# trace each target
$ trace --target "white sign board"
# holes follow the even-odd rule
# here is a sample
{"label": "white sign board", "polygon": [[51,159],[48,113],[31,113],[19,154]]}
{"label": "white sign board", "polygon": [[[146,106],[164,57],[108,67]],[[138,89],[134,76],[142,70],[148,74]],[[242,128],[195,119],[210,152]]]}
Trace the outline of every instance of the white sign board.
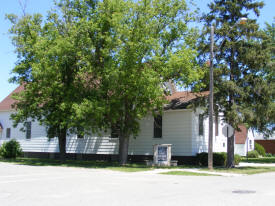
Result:
{"label": "white sign board", "polygon": [[154,145],[154,165],[163,166],[170,166],[171,160],[171,144],[156,144],[158,145]]}

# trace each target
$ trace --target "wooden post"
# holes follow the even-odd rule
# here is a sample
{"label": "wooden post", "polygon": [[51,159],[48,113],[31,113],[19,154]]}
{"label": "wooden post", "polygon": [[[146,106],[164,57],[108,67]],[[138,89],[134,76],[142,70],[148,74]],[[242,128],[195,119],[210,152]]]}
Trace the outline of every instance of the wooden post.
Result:
{"label": "wooden post", "polygon": [[211,32],[210,37],[211,41],[210,46],[210,73],[210,81],[209,85],[210,89],[209,100],[209,131],[208,150],[208,169],[212,170],[213,168],[213,62],[214,54],[213,50],[214,44],[214,27],[212,24],[211,28]]}

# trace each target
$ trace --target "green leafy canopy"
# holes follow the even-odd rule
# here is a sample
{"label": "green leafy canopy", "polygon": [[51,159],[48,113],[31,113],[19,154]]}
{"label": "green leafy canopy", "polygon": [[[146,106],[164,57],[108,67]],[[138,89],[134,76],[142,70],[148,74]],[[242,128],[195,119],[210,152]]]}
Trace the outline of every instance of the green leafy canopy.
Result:
{"label": "green leafy canopy", "polygon": [[188,85],[200,78],[201,72],[195,61],[196,53],[195,49],[196,31],[188,27],[189,22],[194,21],[194,14],[189,9],[185,1],[179,0],[106,0],[102,1],[90,0],[61,0],[56,3],[58,9],[50,11],[45,21],[40,14],[22,16],[20,19],[14,15],[8,15],[9,20],[14,24],[10,30],[18,58],[16,66],[12,71],[13,77],[10,81],[25,85],[25,90],[15,97],[18,101],[16,105],[17,113],[13,114],[15,125],[29,118],[38,119],[41,124],[46,125],[49,129],[49,133],[57,133],[63,130],[74,132],[92,131],[96,132],[108,129],[115,124],[121,135],[127,137],[138,134],[139,127],[139,120],[151,112],[161,111],[165,100],[164,96],[165,90],[163,86],[169,80],[176,81],[184,85]]}
{"label": "green leafy canopy", "polygon": [[[266,33],[259,28],[256,19],[249,18],[251,13],[260,16],[260,10],[264,5],[263,1],[247,0],[238,0],[234,1],[220,0],[216,0],[209,4],[210,12],[204,15],[203,19],[205,26],[199,45],[200,54],[199,60],[202,65],[209,56],[209,46],[208,37],[210,25],[214,24],[215,28],[215,35],[214,40],[216,47],[215,51],[214,72],[214,80],[215,92],[214,100],[217,106],[216,109],[223,113],[226,121],[230,123],[235,129],[238,129],[238,125],[244,123],[249,127],[256,129],[262,132],[271,133],[274,128],[274,90],[270,89],[270,85],[274,84],[270,78],[274,69],[267,69],[271,59],[270,49],[271,49],[270,39]],[[240,20],[243,16],[248,18],[246,24],[240,24]],[[207,85],[208,79],[207,75],[203,82]]]}

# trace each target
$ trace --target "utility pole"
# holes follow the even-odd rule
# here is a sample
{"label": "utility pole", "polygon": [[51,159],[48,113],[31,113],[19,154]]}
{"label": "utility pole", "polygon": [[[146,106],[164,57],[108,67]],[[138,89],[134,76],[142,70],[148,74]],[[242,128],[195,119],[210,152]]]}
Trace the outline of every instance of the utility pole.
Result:
{"label": "utility pole", "polygon": [[[214,87],[213,69],[214,49],[214,23],[211,27],[210,38],[210,74],[209,91],[210,89],[209,98],[209,131],[208,150],[208,169],[212,170],[213,168],[213,106],[213,99],[214,93],[213,89]],[[239,20],[238,24],[244,25],[247,21],[247,17],[243,17]],[[228,141],[228,146],[233,145],[233,157],[231,158],[234,162],[234,131],[233,133],[233,137],[230,145]],[[223,44],[226,39],[224,39],[220,45],[224,45]],[[230,158],[229,156],[227,159],[227,164],[228,166],[228,161]],[[229,30],[230,33],[233,28],[233,27]],[[229,147],[227,150],[227,153],[229,153]],[[218,51],[220,48],[219,46]],[[232,77],[231,75],[230,79]]]}
{"label": "utility pole", "polygon": [[208,169],[212,170],[213,168],[213,91],[213,70],[214,48],[214,25],[211,26],[210,41],[210,79],[209,86],[210,90],[209,99],[209,132],[208,149]]}

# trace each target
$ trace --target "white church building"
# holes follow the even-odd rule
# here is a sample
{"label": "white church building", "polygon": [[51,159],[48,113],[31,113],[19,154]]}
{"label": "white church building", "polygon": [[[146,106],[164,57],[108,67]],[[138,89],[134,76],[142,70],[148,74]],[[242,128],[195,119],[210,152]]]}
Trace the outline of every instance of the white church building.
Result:
{"label": "white church building", "polygon": [[[179,163],[188,161],[198,153],[207,152],[208,148],[208,118],[203,116],[203,111],[199,108],[195,109],[188,109],[188,105],[199,98],[207,98],[209,92],[195,93],[185,91],[181,92],[175,92],[170,96],[167,97],[170,103],[166,108],[161,118],[155,118],[149,115],[140,121],[140,132],[138,136],[130,139],[129,150],[129,158],[133,160],[148,159],[152,158],[153,152],[153,145],[158,144],[172,144],[172,159],[177,159]],[[13,128],[10,115],[16,111],[11,108],[14,101],[11,97],[12,94],[23,90],[23,86],[19,86],[8,96],[0,103],[0,144],[11,139],[15,139],[20,143],[25,156],[32,157],[41,157],[48,158],[57,156],[59,151],[57,138],[48,139],[45,127],[40,125],[35,121],[28,122],[26,132],[23,132],[19,129],[23,126],[19,124],[17,128]],[[109,132],[100,136],[96,134],[79,138],[77,135],[68,135],[66,149],[69,158],[98,159],[110,160],[118,154],[118,138],[113,138]],[[227,138],[229,126],[222,119],[222,117],[215,117],[214,131],[213,148],[214,152],[226,152],[227,148]],[[254,141],[253,137],[247,138],[248,133],[246,128],[241,127],[242,132],[236,132],[235,139],[235,152],[243,156],[249,151],[254,149]],[[158,124],[153,123],[158,120]]]}

